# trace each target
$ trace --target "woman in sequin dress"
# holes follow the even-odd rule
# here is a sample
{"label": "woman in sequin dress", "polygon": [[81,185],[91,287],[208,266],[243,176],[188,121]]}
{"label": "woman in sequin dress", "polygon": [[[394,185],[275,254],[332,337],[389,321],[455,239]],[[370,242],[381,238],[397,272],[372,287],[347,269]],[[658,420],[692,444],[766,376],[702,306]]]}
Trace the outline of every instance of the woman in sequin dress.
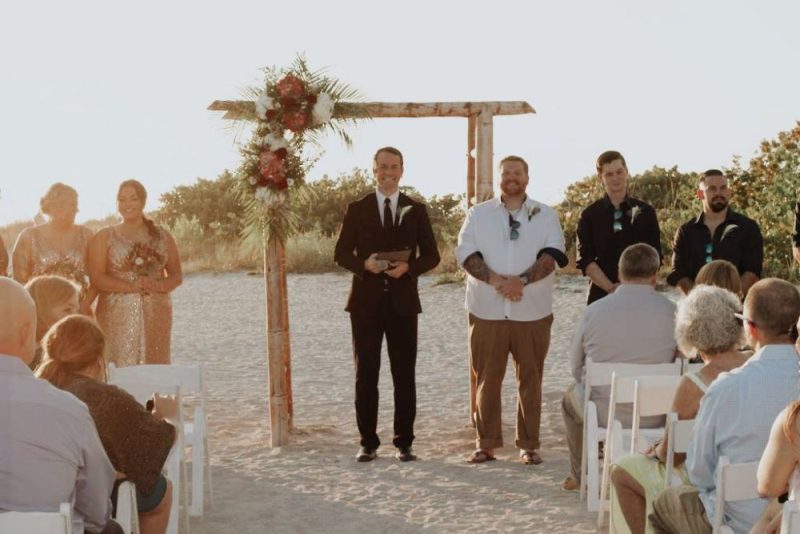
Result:
{"label": "woman in sequin dress", "polygon": [[62,183],[54,183],[40,201],[40,211],[49,218],[46,223],[24,229],[18,236],[12,255],[13,278],[24,285],[33,277],[41,275],[58,275],[78,283],[81,288],[80,312],[91,315],[91,305],[97,294],[90,288],[87,265],[87,251],[92,232],[88,227],[75,224],[75,217],[78,211],[78,195],[74,188]]}
{"label": "woman in sequin dress", "polygon": [[142,184],[134,180],[127,180],[120,185],[117,197],[117,207],[123,223],[103,228],[90,241],[88,260],[91,281],[100,293],[96,313],[97,320],[107,337],[109,360],[119,366],[145,364],[169,364],[172,317],[171,292],[182,283],[182,270],[176,244],[172,236],[144,215],[146,191]]}

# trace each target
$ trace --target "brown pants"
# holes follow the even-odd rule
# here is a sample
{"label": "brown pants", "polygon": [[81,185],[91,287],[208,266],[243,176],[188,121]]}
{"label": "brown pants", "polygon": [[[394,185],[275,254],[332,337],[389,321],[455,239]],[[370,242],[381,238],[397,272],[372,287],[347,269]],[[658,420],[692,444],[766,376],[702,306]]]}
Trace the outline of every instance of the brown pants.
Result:
{"label": "brown pants", "polygon": [[710,534],[712,530],[703,505],[699,497],[698,490],[689,484],[678,487],[670,487],[663,491],[656,499],[653,504],[653,512],[649,517],[655,532],[671,534]]}
{"label": "brown pants", "polygon": [[581,473],[583,438],[583,407],[579,405],[579,400],[576,396],[574,391],[576,384],[572,384],[567,390],[562,400],[562,415],[564,420],[566,432],[566,438],[569,451],[570,471],[571,476],[577,481],[581,481]]}
{"label": "brown pants", "polygon": [[469,340],[470,364],[477,381],[476,396],[476,415],[475,419],[477,434],[476,447],[490,449],[503,447],[501,419],[501,395],[502,385],[510,352],[514,361],[518,390],[516,436],[515,444],[518,448],[531,450],[540,448],[539,436],[543,366],[548,351],[553,315],[534,321],[484,320],[469,314]]}

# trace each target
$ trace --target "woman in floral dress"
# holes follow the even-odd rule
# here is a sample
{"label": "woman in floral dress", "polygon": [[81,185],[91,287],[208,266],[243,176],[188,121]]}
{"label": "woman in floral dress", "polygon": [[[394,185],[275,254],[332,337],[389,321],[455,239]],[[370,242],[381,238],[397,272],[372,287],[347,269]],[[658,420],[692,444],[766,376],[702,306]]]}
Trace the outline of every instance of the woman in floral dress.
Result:
{"label": "woman in floral dress", "polygon": [[169,364],[172,315],[171,292],[182,283],[182,270],[176,244],[169,232],[158,226],[143,214],[147,194],[144,186],[136,180],[126,180],[120,185],[117,196],[117,209],[122,218],[122,223],[101,229],[90,241],[88,260],[91,281],[100,293],[96,312],[97,320],[107,337],[109,348],[107,357],[119,367],[143,363]]}
{"label": "woman in floral dress", "polygon": [[96,295],[90,288],[87,266],[87,247],[93,232],[85,226],[75,224],[75,217],[78,211],[78,195],[75,189],[63,183],[54,183],[40,200],[40,211],[48,217],[48,221],[43,224],[26,228],[18,236],[12,255],[13,278],[24,285],[33,277],[41,275],[58,275],[78,283],[81,288],[80,311],[91,315],[91,305]]}

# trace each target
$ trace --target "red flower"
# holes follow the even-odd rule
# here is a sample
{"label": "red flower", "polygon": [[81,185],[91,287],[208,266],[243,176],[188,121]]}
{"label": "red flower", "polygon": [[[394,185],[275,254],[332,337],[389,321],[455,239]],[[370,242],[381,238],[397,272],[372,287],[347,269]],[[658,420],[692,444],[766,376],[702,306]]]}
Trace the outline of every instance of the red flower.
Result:
{"label": "red flower", "polygon": [[271,121],[275,119],[277,113],[275,110],[269,109],[271,110],[267,110],[266,115],[266,119],[269,121]]}
{"label": "red flower", "polygon": [[317,97],[315,94],[311,93],[312,94],[308,94],[306,98],[307,102],[312,105],[316,103],[317,101]]}
{"label": "red flower", "polygon": [[284,190],[288,188],[288,182],[284,176],[280,180],[276,180],[275,185],[275,189],[280,190]]}
{"label": "red flower", "polygon": [[284,114],[282,121],[284,126],[293,132],[298,132],[304,129],[308,122],[308,115],[301,111],[292,111]]}
{"label": "red flower", "polygon": [[294,98],[288,97],[284,97],[279,99],[281,105],[285,111],[291,111],[296,109],[300,107],[300,102]]}
{"label": "red flower", "polygon": [[276,155],[276,153],[266,150],[260,154],[260,161],[259,170],[261,175],[267,183],[266,185],[270,182],[277,182],[285,179],[286,170],[284,160]]}
{"label": "red flower", "polygon": [[291,74],[288,74],[277,83],[276,87],[280,97],[285,98],[291,98],[297,100],[301,99],[305,93],[305,88],[301,80]]}
{"label": "red flower", "polygon": [[277,157],[281,159],[285,159],[288,153],[287,149],[285,148],[281,148],[277,150],[272,153]]}

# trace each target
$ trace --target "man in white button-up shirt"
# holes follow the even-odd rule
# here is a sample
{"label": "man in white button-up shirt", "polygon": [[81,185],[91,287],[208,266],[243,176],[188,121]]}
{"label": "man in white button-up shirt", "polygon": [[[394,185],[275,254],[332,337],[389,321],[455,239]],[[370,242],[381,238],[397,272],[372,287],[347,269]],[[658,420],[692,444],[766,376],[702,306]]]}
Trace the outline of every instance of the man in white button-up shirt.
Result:
{"label": "man in white button-up shirt", "polygon": [[[655,499],[650,519],[657,531],[682,534],[711,533],[714,521],[716,494],[716,474],[721,456],[726,456],[732,464],[759,461],[767,444],[773,420],[789,403],[798,398],[800,384],[798,356],[790,332],[800,316],[800,295],[792,284],[775,278],[767,278],[754,284],[747,294],[742,317],[748,338],[757,351],[744,365],[720,376],[710,385],[701,402],[686,458],[686,469],[691,485],[668,488]],[[749,532],[758,520],[767,504],[767,498],[742,500],[725,504],[723,522],[735,532]]]}
{"label": "man in white button-up shirt", "polygon": [[548,350],[552,320],[552,293],[555,283],[554,267],[566,265],[564,237],[555,210],[528,197],[526,191],[529,180],[527,163],[521,157],[509,156],[500,161],[502,197],[478,204],[469,211],[460,233],[456,253],[459,262],[467,272],[466,307],[469,313],[470,364],[476,380],[476,410],[474,416],[477,431],[476,450],[468,459],[472,464],[494,459],[493,449],[503,446],[500,395],[509,353],[513,356],[518,385],[518,399],[516,445],[520,450],[522,461],[527,464],[541,464],[539,434],[543,364]]}

